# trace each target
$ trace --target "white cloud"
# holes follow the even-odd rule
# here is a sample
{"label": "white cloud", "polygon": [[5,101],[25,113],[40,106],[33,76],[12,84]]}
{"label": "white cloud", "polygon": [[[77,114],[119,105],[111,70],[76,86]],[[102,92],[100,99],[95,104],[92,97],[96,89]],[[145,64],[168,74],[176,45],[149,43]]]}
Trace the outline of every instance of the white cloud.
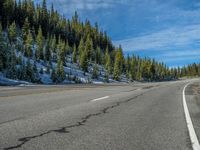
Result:
{"label": "white cloud", "polygon": [[179,51],[181,50],[177,51],[173,51],[167,52],[162,54],[162,56],[174,58],[182,57],[183,58],[188,57],[199,56],[200,58],[200,49],[196,50],[189,50]]}
{"label": "white cloud", "polygon": [[[104,8],[110,8],[114,6],[114,5],[126,3],[129,0],[116,0],[118,1],[114,0],[56,0],[56,2],[53,0],[48,0],[48,4],[52,4],[52,3],[54,4],[56,8],[60,8],[62,12],[68,12],[69,14],[69,11],[73,11],[74,12],[76,10],[90,10]],[[37,2],[41,3],[42,1],[43,0],[38,0],[35,2]]]}
{"label": "white cloud", "polygon": [[173,58],[169,57],[165,58],[162,58],[161,61],[164,61],[166,63],[181,62],[184,63],[185,61],[185,65],[189,63],[187,62],[191,63],[198,62],[200,61],[196,61],[200,59],[200,56],[186,56],[188,57],[183,57]]}
{"label": "white cloud", "polygon": [[137,51],[137,50],[156,49],[154,50],[174,48],[185,46],[196,43],[196,44],[200,42],[200,24],[197,25],[192,25],[184,27],[171,28],[154,33],[138,37],[116,41],[114,43],[117,45],[121,44],[123,46],[124,50],[129,51],[133,50]]}

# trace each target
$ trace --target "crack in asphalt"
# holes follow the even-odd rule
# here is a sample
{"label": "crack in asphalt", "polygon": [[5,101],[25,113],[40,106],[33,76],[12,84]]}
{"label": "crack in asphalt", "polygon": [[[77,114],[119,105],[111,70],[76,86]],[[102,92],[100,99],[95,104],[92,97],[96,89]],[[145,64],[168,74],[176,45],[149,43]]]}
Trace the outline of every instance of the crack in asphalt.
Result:
{"label": "crack in asphalt", "polygon": [[13,119],[2,122],[0,122],[0,125],[4,124],[15,121],[20,120],[25,118],[23,117],[20,117]]}
{"label": "crack in asphalt", "polygon": [[109,110],[120,106],[120,105],[131,101],[141,96],[147,92],[143,92],[143,93],[137,95],[124,101],[122,101],[118,102],[113,105],[107,107],[99,111],[100,112],[90,114],[80,119],[82,120],[77,122],[77,123],[67,126],[62,127],[58,129],[52,130],[47,131],[37,135],[25,137],[19,139],[17,140],[21,143],[19,144],[14,146],[3,148],[4,150],[8,150],[20,148],[28,142],[32,140],[33,139],[35,139],[43,136],[54,132],[59,133],[70,133],[69,129],[77,127],[84,126],[90,118],[97,116],[101,116],[100,115],[108,113]]}

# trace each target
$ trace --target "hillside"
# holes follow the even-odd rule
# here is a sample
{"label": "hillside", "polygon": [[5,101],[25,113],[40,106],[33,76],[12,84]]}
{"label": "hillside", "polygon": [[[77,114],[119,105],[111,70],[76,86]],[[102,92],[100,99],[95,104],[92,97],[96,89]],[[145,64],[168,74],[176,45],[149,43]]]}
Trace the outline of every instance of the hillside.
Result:
{"label": "hillside", "polygon": [[113,45],[111,39],[108,37],[106,32],[101,30],[100,29],[97,23],[93,26],[89,20],[81,22],[76,11],[75,14],[70,20],[63,17],[54,9],[53,4],[50,10],[47,9],[46,0],[43,0],[42,6],[38,4],[35,6],[32,0],[21,1],[7,0],[0,1],[0,50],[0,71],[2,77],[17,80],[27,81],[31,83],[42,83],[46,84],[63,83],[91,83],[114,82],[129,82],[137,80],[140,81],[157,81],[168,80],[177,78],[177,69],[170,69],[163,63],[157,62],[154,60],[146,58],[143,59],[133,55],[125,57],[121,46],[117,47]]}

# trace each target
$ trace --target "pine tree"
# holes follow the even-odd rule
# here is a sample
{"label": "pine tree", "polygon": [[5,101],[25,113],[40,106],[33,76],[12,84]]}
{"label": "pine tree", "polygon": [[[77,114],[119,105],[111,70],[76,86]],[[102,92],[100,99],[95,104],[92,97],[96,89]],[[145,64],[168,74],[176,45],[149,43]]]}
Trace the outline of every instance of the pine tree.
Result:
{"label": "pine tree", "polygon": [[41,22],[42,28],[44,32],[44,36],[46,37],[47,36],[48,28],[48,13],[47,9],[46,0],[43,0],[42,7],[42,11]]}
{"label": "pine tree", "polygon": [[3,39],[2,28],[1,21],[0,24],[0,70],[1,72],[4,68],[5,55],[4,52]]}
{"label": "pine tree", "polygon": [[121,59],[120,61],[120,55],[119,50],[116,54],[115,59],[114,68],[114,72],[113,76],[114,74],[114,79],[118,81],[120,80],[121,70],[121,61],[120,63]]}
{"label": "pine tree", "polygon": [[9,23],[13,21],[14,11],[14,1],[12,0],[5,0],[3,3],[2,15],[2,19],[3,27],[5,28]]}
{"label": "pine tree", "polygon": [[36,56],[35,56],[37,61],[44,58],[43,53],[43,39],[42,30],[40,26],[36,40],[37,46],[36,52]]}
{"label": "pine tree", "polygon": [[34,1],[32,1],[28,0],[27,11],[27,15],[29,19],[29,22],[32,24],[34,24],[35,19],[34,15],[35,17],[35,6]]}
{"label": "pine tree", "polygon": [[29,58],[26,64],[26,72],[27,80],[31,82],[35,81],[34,80],[34,74],[32,64],[31,65],[30,60]]}
{"label": "pine tree", "polygon": [[33,82],[38,83],[40,83],[40,79],[41,81],[38,71],[37,66],[37,62],[35,60],[34,62],[33,69],[34,77]]}
{"label": "pine tree", "polygon": [[123,70],[124,60],[124,59],[121,46],[120,46],[116,53],[115,57],[114,72],[114,79],[116,80],[120,80],[120,76],[121,76]]}
{"label": "pine tree", "polygon": [[156,78],[156,67],[155,60],[153,60],[150,67],[151,76],[151,80],[155,80]]}
{"label": "pine tree", "polygon": [[108,51],[108,47],[107,46],[105,57],[105,66],[104,66],[106,70],[105,77],[108,82],[109,76],[111,73],[111,61],[110,56]]}
{"label": "pine tree", "polygon": [[61,59],[59,58],[58,60],[56,72],[57,78],[57,82],[60,83],[64,81],[66,77],[65,74],[63,63]]}
{"label": "pine tree", "polygon": [[6,66],[7,64],[6,69],[7,67],[6,77],[13,79],[17,79],[17,75],[16,60],[16,56],[14,52],[14,50],[11,46],[9,52],[7,56],[7,61]]}
{"label": "pine tree", "polygon": [[25,56],[30,58],[32,55],[32,50],[33,40],[32,35],[29,29],[29,32],[26,38],[25,43]]}
{"label": "pine tree", "polygon": [[82,55],[82,54],[84,51],[85,50],[84,43],[83,39],[81,38],[78,49],[79,57],[79,62],[80,62]]}
{"label": "pine tree", "polygon": [[119,58],[119,69],[121,75],[124,70],[125,72],[124,68],[125,70],[124,65],[124,58],[123,51],[121,45],[120,45],[118,50],[117,53],[119,54],[117,54]]}
{"label": "pine tree", "polygon": [[137,68],[136,79],[137,80],[139,81],[142,80],[142,64],[140,60],[139,60]]}
{"label": "pine tree", "polygon": [[53,39],[52,37],[50,44],[51,42],[51,46],[50,46],[52,50],[53,53],[56,53],[56,38],[54,34]]}
{"label": "pine tree", "polygon": [[77,50],[76,45],[74,45],[73,50],[73,56],[72,54],[73,63],[77,63]]}
{"label": "pine tree", "polygon": [[45,51],[45,60],[49,62],[51,61],[51,50],[50,39],[47,39],[47,41]]}
{"label": "pine tree", "polygon": [[0,71],[3,71],[3,65],[2,58],[0,56],[1,61],[0,59]]}
{"label": "pine tree", "polygon": [[30,28],[30,24],[28,20],[28,18],[26,18],[24,24],[22,28],[22,33],[24,44],[27,42],[25,42],[27,39],[28,34],[29,36]]}
{"label": "pine tree", "polygon": [[0,3],[0,14],[3,15],[3,7],[5,0],[1,0]]}
{"label": "pine tree", "polygon": [[37,73],[38,71],[37,67],[37,63],[38,62],[34,61],[33,70],[34,73]]}
{"label": "pine tree", "polygon": [[98,79],[99,69],[97,64],[96,62],[93,66],[92,78],[94,79]]}
{"label": "pine tree", "polygon": [[85,45],[85,50],[88,56],[87,55],[89,61],[90,60],[91,60],[93,49],[93,43],[89,35],[88,34]]}
{"label": "pine tree", "polygon": [[68,56],[69,55],[72,53],[72,49],[69,44],[68,39],[65,43],[65,52]]}
{"label": "pine tree", "polygon": [[88,70],[88,55],[86,50],[85,50],[81,53],[80,64],[80,65],[84,72],[87,72]]}
{"label": "pine tree", "polygon": [[150,69],[151,71],[151,62],[148,60],[146,60],[143,64],[143,75],[141,76],[143,76],[145,80],[150,80],[151,76],[150,72],[151,74]]}
{"label": "pine tree", "polygon": [[51,46],[52,57],[52,61],[56,61],[57,56],[56,52],[57,53],[56,49],[57,47],[56,42],[56,38],[54,34],[53,39],[52,37],[50,44],[51,42],[50,48]]}
{"label": "pine tree", "polygon": [[131,64],[131,60],[128,54],[126,61],[126,78],[129,79],[130,77]]}
{"label": "pine tree", "polygon": [[11,43],[15,42],[17,34],[16,29],[16,25],[14,21],[9,27],[8,30],[8,36]]}
{"label": "pine tree", "polygon": [[136,58],[132,57],[131,64],[130,73],[132,82],[134,79],[135,81],[136,76],[135,78],[135,72],[136,64],[135,59]]}
{"label": "pine tree", "polygon": [[110,73],[111,75],[111,61],[110,56],[108,51],[108,47],[106,50],[105,59],[105,68],[109,75]]}
{"label": "pine tree", "polygon": [[96,64],[101,64],[102,60],[102,56],[100,47],[97,47],[96,56],[95,61],[98,63]]}
{"label": "pine tree", "polygon": [[65,61],[66,53],[65,48],[65,44],[62,40],[61,42],[61,39],[59,39],[59,44],[58,42],[57,48],[59,51],[58,58],[60,58],[63,64],[64,65],[65,65]]}
{"label": "pine tree", "polygon": [[22,61],[22,63],[18,69],[17,74],[18,79],[22,80],[26,80],[26,66],[24,61]]}

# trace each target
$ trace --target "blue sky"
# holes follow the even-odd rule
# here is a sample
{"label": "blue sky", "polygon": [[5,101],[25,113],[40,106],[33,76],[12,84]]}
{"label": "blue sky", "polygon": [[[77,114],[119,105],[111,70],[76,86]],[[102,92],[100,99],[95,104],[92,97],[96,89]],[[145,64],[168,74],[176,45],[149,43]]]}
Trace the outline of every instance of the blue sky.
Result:
{"label": "blue sky", "polygon": [[[126,54],[130,54],[134,53],[143,57],[145,56],[157,59],[156,60],[165,62],[169,66],[181,66],[195,62],[200,62],[200,0],[169,0],[165,1],[161,0],[55,0],[47,0],[49,6],[53,2],[56,9],[62,14],[69,18],[73,15],[75,10],[78,11],[80,17],[83,21],[87,18],[93,23],[98,22],[101,28],[107,31],[108,34],[116,45],[121,44]],[[43,0],[35,0],[35,2],[40,2]]]}

